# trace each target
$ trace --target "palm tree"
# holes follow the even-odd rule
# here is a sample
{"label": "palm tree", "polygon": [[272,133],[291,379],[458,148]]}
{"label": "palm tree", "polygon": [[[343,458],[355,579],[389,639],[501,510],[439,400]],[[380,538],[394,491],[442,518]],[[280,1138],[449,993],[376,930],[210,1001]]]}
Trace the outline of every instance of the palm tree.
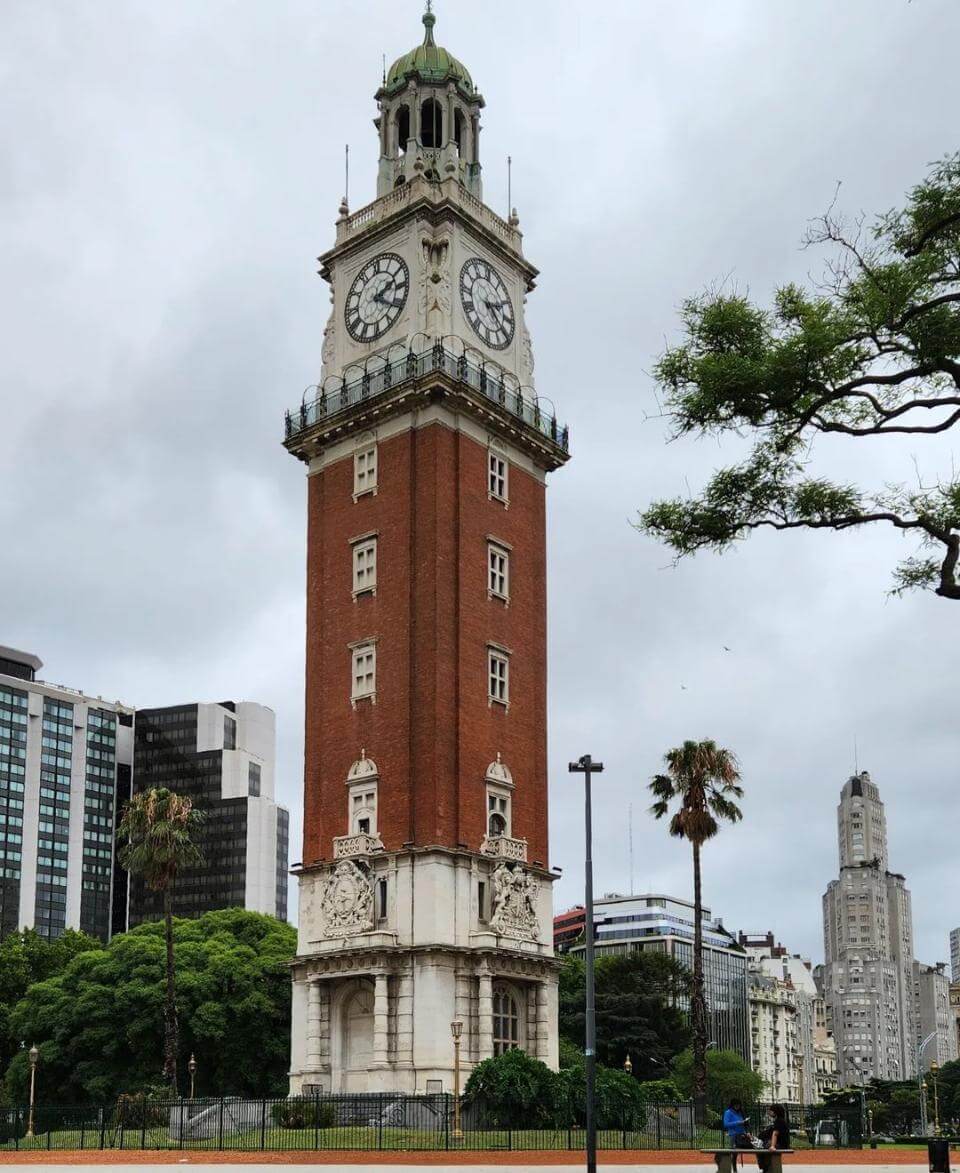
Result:
{"label": "palm tree", "polygon": [[705,1117],[707,1094],[706,1052],[708,1048],[705,988],[703,966],[701,863],[700,858],[702,845],[718,833],[719,821],[738,822],[743,816],[734,800],[743,796],[737,760],[731,752],[718,746],[712,741],[688,741],[664,754],[666,773],[655,776],[648,786],[656,800],[649,810],[656,819],[664,818],[670,811],[672,801],[677,800],[679,805],[672,815],[669,826],[670,834],[692,844],[694,873],[694,930],[693,973],[690,998],[693,1057],[693,1094],[695,1110],[698,1120]]}
{"label": "palm tree", "polygon": [[177,1061],[179,1034],[176,1003],[171,891],[176,876],[180,868],[202,863],[202,857],[193,837],[203,822],[203,815],[193,808],[192,801],[165,788],[152,788],[132,797],[125,807],[117,834],[120,844],[119,861],[130,873],[142,877],[147,887],[162,894],[166,951],[166,992],[164,1018],[164,1078],[175,1095],[177,1091]]}

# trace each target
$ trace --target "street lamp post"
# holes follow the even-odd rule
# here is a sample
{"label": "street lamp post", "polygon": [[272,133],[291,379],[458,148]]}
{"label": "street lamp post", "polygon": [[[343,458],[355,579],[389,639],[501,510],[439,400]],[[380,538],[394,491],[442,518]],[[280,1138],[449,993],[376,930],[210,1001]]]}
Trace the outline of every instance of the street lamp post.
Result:
{"label": "street lamp post", "polygon": [[190,1077],[190,1099],[193,1100],[195,1092],[195,1076],[197,1068],[197,1063],[194,1055],[192,1052],[188,1064],[188,1069]]}
{"label": "street lamp post", "polygon": [[917,1070],[918,1088],[920,1092],[920,1114],[921,1136],[926,1136],[928,1128],[928,1118],[926,1098],[926,1084],[923,1078],[922,1065],[922,1058],[923,1052],[927,1046],[936,1036],[935,1030],[921,1041],[917,1050]]}
{"label": "street lamp post", "polygon": [[568,765],[569,773],[583,773],[585,782],[585,934],[586,938],[585,961],[586,973],[585,1058],[586,1096],[585,1116],[586,1136],[586,1173],[596,1173],[596,1130],[595,1107],[596,1041],[595,1005],[593,882],[592,865],[592,822],[591,789],[592,774],[604,771],[603,763],[593,761],[589,754]]}
{"label": "street lamp post", "polygon": [[627,1053],[623,1065],[623,1069],[628,1076],[632,1074],[633,1065],[629,1053]]}
{"label": "street lamp post", "polygon": [[39,1051],[35,1044],[31,1046],[29,1053],[30,1071],[30,1085],[29,1106],[28,1125],[26,1137],[33,1138],[34,1134],[35,1083],[36,1075],[36,1069],[39,1056]]}
{"label": "street lamp post", "polygon": [[460,1141],[464,1138],[461,1126],[460,1088],[460,1052],[463,1021],[455,1020],[450,1023],[454,1047],[454,1125],[453,1136],[455,1141]]}
{"label": "street lamp post", "polygon": [[933,1083],[934,1105],[934,1111],[935,1115],[934,1124],[934,1135],[939,1137],[940,1131],[938,1090],[938,1085],[937,1078],[939,1071],[939,1065],[935,1059],[931,1064],[930,1071]]}

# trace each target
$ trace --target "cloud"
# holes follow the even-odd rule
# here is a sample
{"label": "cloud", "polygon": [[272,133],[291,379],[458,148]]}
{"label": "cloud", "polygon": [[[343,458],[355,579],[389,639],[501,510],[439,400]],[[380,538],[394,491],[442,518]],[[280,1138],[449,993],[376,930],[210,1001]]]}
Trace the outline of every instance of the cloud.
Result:
{"label": "cloud", "polygon": [[[529,304],[541,389],[571,422],[573,458],[549,488],[552,858],[565,868],[557,906],[577,901],[582,875],[580,792],[565,763],[588,749],[608,764],[597,790],[598,890],[628,887],[626,809],[633,804],[635,885],[686,894],[691,884],[685,851],[647,818],[644,785],[671,744],[709,735],[739,752],[746,777],[745,821],[706,850],[706,898],[729,926],[774,930],[791,948],[820,955],[820,893],[837,868],[834,808],[858,750],[888,806],[892,863],[913,887],[919,956],[941,959],[952,920],[942,896],[955,888],[956,725],[950,687],[958,640],[951,604],[926,597],[888,602],[889,567],[906,547],[895,535],[759,537],[726,557],[701,556],[672,570],[667,553],[627,524],[648,500],[696,488],[734,449],[690,440],[668,446],[648,370],[676,327],[679,301],[721,279],[766,299],[777,282],[804,278],[820,261],[798,247],[807,219],[824,210],[840,180],[843,207],[880,211],[898,202],[931,160],[956,147],[958,10],[951,2],[657,3],[439,5],[438,38],[467,62],[486,97],[483,144],[487,201],[504,211],[508,152],[528,255],[543,273]],[[1,15],[0,60],[9,100],[0,136],[0,237],[5,338],[0,429],[3,640],[38,651],[54,679],[140,704],[248,696],[278,710],[281,796],[292,806],[298,843],[301,777],[304,515],[303,470],[280,447],[282,413],[317,376],[327,297],[313,258],[330,243],[343,184],[343,142],[351,143],[353,207],[373,196],[377,142],[370,124],[382,50],[391,59],[418,39],[417,4],[289,1],[243,6],[226,0],[42,5],[12,0]],[[823,468],[878,482],[910,475],[910,444],[823,448]],[[947,442],[928,459],[938,468],[951,458]]]}

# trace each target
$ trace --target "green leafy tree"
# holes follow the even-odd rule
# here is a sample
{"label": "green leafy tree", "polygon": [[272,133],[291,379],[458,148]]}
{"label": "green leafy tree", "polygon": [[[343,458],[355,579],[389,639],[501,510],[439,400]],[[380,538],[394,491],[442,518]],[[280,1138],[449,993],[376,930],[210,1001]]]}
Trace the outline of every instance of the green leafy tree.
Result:
{"label": "green leafy tree", "polygon": [[755,529],[825,529],[840,532],[880,522],[918,539],[919,552],[900,563],[894,573],[894,593],[925,587],[948,599],[960,599],[960,475],[930,484],[906,482],[875,488],[832,482],[808,472],[813,441],[821,435],[864,440],[895,435],[923,438],[948,431],[960,421],[960,153],[945,157],[910,193],[904,208],[881,216],[869,232],[861,221],[848,226],[830,210],[808,234],[807,244],[825,244],[833,250],[825,281],[811,291],[790,283],[777,291],[772,309],[761,308],[737,293],[711,292],[682,305],[683,342],[665,353],[654,370],[676,435],[749,435],[754,447],[744,461],[716,472],[699,497],[656,502],[642,513],[638,527],[668,543],[680,557],[702,549],[723,550]]}
{"label": "green leafy tree", "polygon": [[695,742],[689,740],[665,754],[666,773],[654,777],[648,787],[656,800],[649,810],[656,819],[665,818],[676,803],[669,825],[670,835],[687,840],[692,845],[694,882],[694,931],[692,984],[690,996],[693,1066],[692,1094],[699,1120],[703,1118],[707,1093],[707,1021],[703,963],[701,851],[704,844],[718,833],[721,820],[734,823],[742,819],[741,811],[734,801],[743,795],[737,761],[734,754],[711,741]]}
{"label": "green leafy tree", "polygon": [[[163,1010],[166,994],[166,956],[165,925],[155,921],[113,938],[109,945],[77,954],[61,974],[33,984],[11,1013],[11,1026],[15,1037],[37,1041],[41,1054],[39,1070],[47,1103],[107,1103],[121,1094],[153,1091],[165,1051]],[[289,1061],[290,993],[289,964],[296,952],[296,933],[292,926],[268,916],[239,909],[214,911],[196,919],[175,919],[172,924],[182,1036],[185,1052],[197,1054],[197,1095],[284,1095]],[[22,1102],[28,1086],[28,1058],[20,1051],[9,1065],[4,1082],[10,1097]]]}
{"label": "green leafy tree", "polygon": [[[619,956],[599,956],[595,967],[597,1056],[599,1064],[620,1069],[629,1053],[635,1079],[649,1079],[663,1074],[676,1054],[688,1045],[690,1037],[686,1014],[679,1008],[689,997],[691,979],[689,971],[673,958],[661,953],[642,952]],[[562,1039],[574,1044],[581,1053],[585,1043],[585,967],[582,957],[567,955],[559,979],[559,1031]]]}
{"label": "green leafy tree", "polygon": [[558,1105],[562,1099],[562,1087],[559,1076],[543,1063],[520,1050],[512,1050],[480,1062],[471,1073],[464,1090],[465,1103],[481,1106],[488,1123],[494,1127],[515,1128],[549,1128],[557,1122]]}
{"label": "green leafy tree", "polygon": [[0,1072],[4,1071],[11,1058],[23,1045],[28,1048],[33,1042],[17,1036],[12,1031],[10,1017],[16,1003],[24,996],[31,985],[62,972],[71,959],[79,953],[102,947],[100,941],[88,935],[69,929],[55,940],[42,938],[34,929],[8,934],[0,943]]}
{"label": "green leafy tree", "polygon": [[[739,1099],[746,1105],[758,1102],[764,1090],[764,1081],[740,1055],[733,1051],[710,1049],[706,1057],[707,1086],[711,1103],[717,1107],[727,1104],[733,1099]],[[673,1081],[683,1097],[696,1096],[696,1072],[693,1051],[687,1050],[675,1059],[672,1070]]]}
{"label": "green leafy tree", "polygon": [[120,861],[131,874],[141,876],[147,887],[162,894],[166,953],[163,1077],[173,1092],[177,1092],[177,1064],[179,1043],[172,919],[171,890],[179,869],[203,862],[194,838],[203,822],[203,815],[192,807],[192,801],[165,788],[152,788],[132,797],[125,807],[118,831],[118,840],[122,845],[119,855]]}

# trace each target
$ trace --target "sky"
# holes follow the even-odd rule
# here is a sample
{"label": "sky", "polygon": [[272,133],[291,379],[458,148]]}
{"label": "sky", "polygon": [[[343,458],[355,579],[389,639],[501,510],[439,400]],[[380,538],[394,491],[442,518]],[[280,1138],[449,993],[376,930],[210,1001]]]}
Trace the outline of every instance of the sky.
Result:
{"label": "sky", "polygon": [[[596,890],[626,892],[633,889],[691,897],[690,853],[649,817],[646,785],[671,745],[710,736],[741,759],[744,821],[705,848],[704,898],[730,929],[773,930],[788,948],[822,960],[821,893],[837,871],[836,802],[855,765],[870,771],[888,811],[891,868],[905,874],[913,896],[917,956],[929,963],[948,957],[948,930],[960,923],[956,691],[960,606],[928,594],[889,599],[892,565],[912,548],[893,532],[757,536],[726,555],[702,554],[674,568],[669,552],[629,524],[649,501],[694,491],[741,450],[737,442],[670,438],[650,371],[678,332],[682,299],[723,283],[767,304],[777,284],[818,277],[827,255],[799,247],[808,223],[832,202],[850,214],[884,212],[958,142],[960,6],[955,0],[605,0],[605,4],[436,0],[437,39],[465,62],[487,101],[482,142],[486,201],[505,214],[509,154],[526,255],[542,272],[528,306],[540,390],[570,424],[572,459],[548,487],[551,849],[558,911],[583,898],[582,785],[565,767],[587,751],[606,763],[594,799]],[[9,0],[0,10],[0,298],[3,344],[0,348],[0,642],[38,653],[47,679],[140,707],[226,698],[257,700],[277,711],[279,798],[291,807],[293,860],[301,831],[305,542],[305,470],[281,448],[283,414],[318,377],[328,297],[314,258],[331,245],[349,142],[353,209],[375,196],[375,94],[383,65],[421,40],[419,0]],[[871,486],[951,470],[949,439],[841,441],[816,449],[816,469]]]}

